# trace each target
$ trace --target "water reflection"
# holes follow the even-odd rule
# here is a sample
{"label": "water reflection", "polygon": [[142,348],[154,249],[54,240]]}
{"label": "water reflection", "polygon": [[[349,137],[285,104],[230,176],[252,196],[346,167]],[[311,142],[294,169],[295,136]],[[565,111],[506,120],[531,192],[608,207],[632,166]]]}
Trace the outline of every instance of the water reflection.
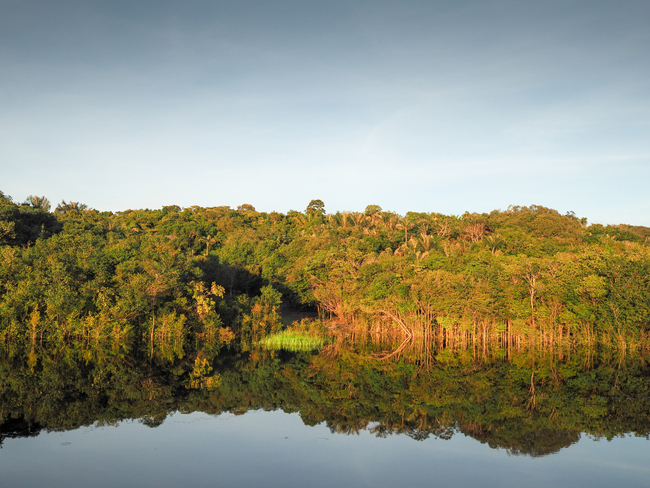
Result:
{"label": "water reflection", "polygon": [[27,352],[7,351],[0,364],[0,447],[5,439],[32,436],[41,431],[63,431],[90,425],[108,425],[132,418],[149,427],[159,427],[172,412],[241,413],[258,409],[297,412],[306,426],[324,424],[332,434],[358,434],[365,431],[376,437],[403,436],[419,441],[431,438],[449,439],[459,432],[493,448],[505,449],[509,454],[537,457],[555,453],[577,442],[582,434],[609,439],[625,434],[647,437],[650,430],[650,390],[647,364],[642,356],[619,356],[603,351],[564,351],[542,354],[525,351],[510,351],[507,358],[500,354],[477,355],[468,350],[442,351],[425,363],[383,355],[358,344],[336,343],[317,352],[296,352],[256,349],[243,353],[234,351],[217,354],[201,349],[180,357],[141,354],[69,347],[59,350],[31,349]]}
{"label": "water reflection", "polygon": [[4,487],[115,487],[119,486],[158,487],[194,486],[199,487],[298,487],[361,486],[384,487],[407,486],[475,487],[490,486],[519,487],[579,486],[604,487],[616,486],[637,487],[647,486],[649,472],[646,439],[629,438],[600,442],[584,439],[556,455],[537,458],[509,456],[459,433],[448,440],[430,438],[423,442],[416,442],[405,436],[394,435],[379,439],[366,429],[357,435],[333,435],[324,424],[306,427],[297,413],[257,410],[241,415],[225,413],[215,417],[199,412],[169,415],[161,426],[151,429],[139,422],[125,421],[113,426],[88,427],[64,432],[44,432],[36,438],[8,440],[0,454],[0,470]]}

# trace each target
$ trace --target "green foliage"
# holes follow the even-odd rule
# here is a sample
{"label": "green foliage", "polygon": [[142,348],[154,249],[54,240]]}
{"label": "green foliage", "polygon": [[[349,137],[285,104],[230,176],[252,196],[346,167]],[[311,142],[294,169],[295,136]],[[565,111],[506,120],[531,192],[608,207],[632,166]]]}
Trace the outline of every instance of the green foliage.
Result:
{"label": "green foliage", "polygon": [[325,206],[322,200],[318,199],[310,201],[307,207],[306,212],[308,214],[313,214],[321,216],[325,214]]}
{"label": "green foliage", "polygon": [[[133,416],[154,427],[173,409],[219,411],[264,407],[298,409],[307,424],[326,420],[333,431],[352,432],[371,427],[378,436],[401,431],[419,440],[429,435],[449,436],[457,429],[494,446],[535,456],[568,445],[580,431],[610,437],[625,432],[649,433],[647,370],[641,363],[626,370],[617,366],[650,346],[650,231],[643,227],[586,225],[585,220],[537,205],[463,216],[410,212],[403,217],[370,204],[363,212],[326,213],[322,201],[312,200],[305,212],[263,213],[246,204],[236,209],[168,206],[158,210],[99,212],[74,202],[63,202],[50,214],[46,197],[31,197],[21,206],[0,191],[0,348],[6,351],[0,371],[1,420],[22,418],[49,428],[68,428],[97,420],[110,422]],[[302,321],[282,332],[281,306],[319,313],[320,320]],[[592,368],[592,352],[605,345],[620,355]],[[581,347],[590,352],[552,361],[556,351]],[[345,346],[349,337],[369,348],[370,355]],[[477,367],[477,351],[487,352],[494,361]],[[526,355],[527,348],[553,352],[541,357]],[[320,347],[319,355],[286,352]],[[289,364],[277,359],[289,355]]]}
{"label": "green foliage", "polygon": [[[641,348],[650,338],[650,255],[646,227],[588,225],[570,212],[566,215],[541,206],[515,207],[486,214],[466,213],[460,216],[412,212],[403,217],[370,204],[363,212],[326,214],[322,200],[312,200],[304,213],[292,211],[287,214],[258,212],[247,203],[236,209],[167,206],[159,210],[127,210],[123,212],[98,212],[76,202],[63,202],[50,214],[46,197],[29,197],[22,206],[0,193],[0,337],[5,341],[32,342],[51,341],[64,343],[74,338],[147,342],[152,355],[173,336],[177,355],[196,340],[215,351],[232,343],[232,335],[249,345],[280,328],[279,309],[281,302],[302,310],[317,310],[341,324],[373,330],[398,327],[407,335],[427,328],[448,337],[479,335],[517,341],[592,343],[596,341]],[[447,317],[455,326],[442,328],[435,317]]]}
{"label": "green foliage", "polygon": [[0,191],[0,245],[24,246],[32,244],[39,238],[48,238],[61,230],[61,225],[53,215],[49,213],[49,202],[43,197],[29,197],[28,202],[21,205],[15,204],[11,198]]}
{"label": "green foliage", "polygon": [[288,329],[265,337],[258,343],[265,348],[273,350],[278,349],[284,349],[290,351],[307,351],[317,349],[321,347],[326,343],[326,339],[322,336],[312,335],[302,331]]}

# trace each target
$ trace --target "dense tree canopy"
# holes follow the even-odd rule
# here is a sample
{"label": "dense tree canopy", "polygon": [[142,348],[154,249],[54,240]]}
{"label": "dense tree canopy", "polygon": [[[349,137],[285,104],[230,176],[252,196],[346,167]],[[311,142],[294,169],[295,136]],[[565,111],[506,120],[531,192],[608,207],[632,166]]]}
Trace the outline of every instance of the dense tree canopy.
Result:
{"label": "dense tree canopy", "polygon": [[0,193],[0,338],[5,342],[65,341],[77,336],[89,341],[146,341],[153,349],[170,346],[179,355],[189,341],[204,341],[220,348],[234,337],[257,337],[281,327],[277,310],[281,302],[295,309],[316,310],[338,327],[414,337],[430,337],[433,342],[446,345],[489,339],[505,344],[606,343],[635,348],[647,343],[650,326],[650,229],[644,227],[588,225],[584,219],[540,206],[516,207],[480,214],[468,212],[459,216],[412,212],[402,216],[371,204],[362,212],[326,213],[322,200],[311,200],[304,212],[264,213],[245,203],[235,210],[225,207],[189,207],[167,206],[157,210],[95,211],[78,202],[60,203],[52,214],[46,197],[29,197],[25,204],[17,204],[8,196]]}

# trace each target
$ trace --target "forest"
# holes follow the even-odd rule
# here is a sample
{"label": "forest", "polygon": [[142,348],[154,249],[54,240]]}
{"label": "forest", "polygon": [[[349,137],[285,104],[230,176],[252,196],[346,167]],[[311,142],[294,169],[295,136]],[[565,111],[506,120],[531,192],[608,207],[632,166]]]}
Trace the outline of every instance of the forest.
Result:
{"label": "forest", "polygon": [[[0,343],[6,347],[78,344],[109,346],[115,351],[138,347],[153,355],[182,357],[190,347],[216,352],[224,347],[246,350],[266,337],[292,327],[304,333],[328,337],[347,336],[378,344],[392,344],[393,353],[418,349],[423,356],[439,350],[495,347],[508,350],[515,348],[613,347],[623,351],[646,351],[650,346],[650,227],[589,224],[585,218],[536,205],[460,215],[410,212],[403,216],[369,204],[364,211],[327,213],[322,200],[311,200],[304,211],[259,213],[252,205],[184,208],[172,205],[153,210],[97,211],[77,202],[60,202],[53,211],[47,198],[30,196],[21,204],[0,191]],[[292,323],[287,318],[294,312],[311,312],[315,319]]]}

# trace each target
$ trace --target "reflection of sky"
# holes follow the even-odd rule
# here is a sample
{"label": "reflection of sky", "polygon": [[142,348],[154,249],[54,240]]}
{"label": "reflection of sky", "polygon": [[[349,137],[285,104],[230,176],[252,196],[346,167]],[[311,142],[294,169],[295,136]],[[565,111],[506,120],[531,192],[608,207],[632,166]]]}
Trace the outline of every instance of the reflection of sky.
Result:
{"label": "reflection of sky", "polygon": [[117,427],[85,428],[68,432],[54,432],[27,439],[7,439],[0,453],[0,467],[3,483],[9,486],[57,488],[133,486],[144,487],[214,486],[233,487],[393,487],[400,486],[479,487],[488,486],[512,487],[587,486],[593,488],[623,486],[632,488],[646,486],[650,470],[648,463],[648,439],[628,438],[596,442],[586,438],[556,454],[538,458],[510,456],[503,450],[495,450],[459,433],[448,440],[431,438],[418,442],[402,434],[379,439],[364,431],[357,435],[332,434],[326,426],[306,427],[297,414],[257,411],[240,416],[224,414],[214,419],[199,412],[188,415],[175,414],[155,429],[133,422],[122,423]]}
{"label": "reflection of sky", "polygon": [[45,194],[51,201],[76,200],[100,209],[116,210],[134,207],[253,204],[260,210],[304,209],[311,198],[324,199],[327,211],[361,210],[371,203],[402,213],[411,210],[450,213],[504,209],[510,204],[541,204],[607,223],[627,222],[650,226],[650,200],[645,187],[650,178],[650,4],[646,1],[496,1],[435,2],[344,1],[130,2],[7,0],[0,5],[0,189],[20,201],[30,194]]}

